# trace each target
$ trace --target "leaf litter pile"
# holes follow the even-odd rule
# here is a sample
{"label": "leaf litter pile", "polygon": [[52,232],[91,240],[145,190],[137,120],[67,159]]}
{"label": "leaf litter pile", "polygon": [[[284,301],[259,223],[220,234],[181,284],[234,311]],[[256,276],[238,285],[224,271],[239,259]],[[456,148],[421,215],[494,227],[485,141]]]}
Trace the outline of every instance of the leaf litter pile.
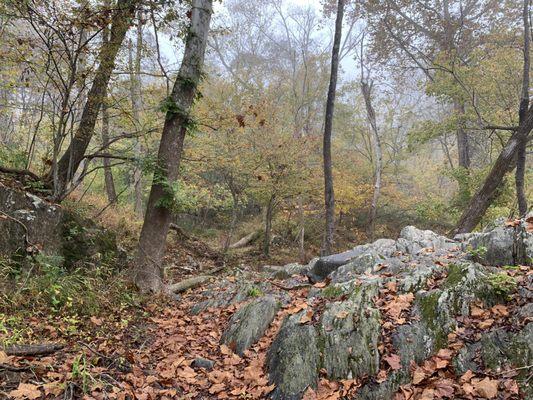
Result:
{"label": "leaf litter pile", "polygon": [[[129,326],[120,326],[120,312],[103,317],[93,317],[87,323],[91,336],[90,344],[83,342],[83,333],[70,337],[63,350],[44,356],[10,356],[0,350],[0,398],[25,399],[200,399],[265,399],[274,388],[269,382],[265,366],[266,353],[286,316],[306,310],[298,322],[302,324],[316,324],[328,300],[321,297],[308,298],[310,287],[303,282],[287,292],[290,299],[278,313],[263,337],[240,357],[230,347],[220,344],[220,339],[230,317],[243,303],[221,308],[209,308],[197,315],[190,314],[190,308],[203,298],[198,289],[187,292],[177,301],[166,299],[156,299],[144,305],[142,310],[137,310],[139,317]],[[454,373],[452,359],[465,344],[478,341],[487,329],[511,328],[510,316],[517,305],[513,297],[507,304],[486,308],[480,303],[472,305],[470,316],[459,317],[457,329],[448,335],[448,345],[418,366],[413,360],[410,366],[411,382],[400,387],[393,400],[472,399],[521,399],[516,379],[519,370],[492,371],[488,369],[475,373],[469,370],[458,378]],[[374,300],[382,315],[382,335],[379,350],[381,357],[380,371],[376,376],[337,381],[327,380],[326,371],[322,369],[317,389],[308,388],[302,397],[306,400],[321,399],[329,400],[349,398],[357,393],[358,388],[370,382],[384,382],[391,373],[401,369],[400,358],[393,348],[391,338],[398,326],[409,323],[412,317],[410,311],[414,298],[412,293],[398,294],[395,280],[389,280]],[[46,337],[57,340],[63,336],[54,329],[35,318],[29,321]],[[429,282],[429,288],[437,288],[446,276],[446,262],[439,262],[443,272],[434,276]],[[520,282],[532,272],[526,267],[509,272]],[[321,290],[328,284],[323,282],[313,285]],[[212,363],[208,366],[198,363],[199,358]],[[382,277],[390,278],[391,274],[383,273]],[[347,318],[341,312],[336,318]],[[273,285],[280,287],[274,280]]]}

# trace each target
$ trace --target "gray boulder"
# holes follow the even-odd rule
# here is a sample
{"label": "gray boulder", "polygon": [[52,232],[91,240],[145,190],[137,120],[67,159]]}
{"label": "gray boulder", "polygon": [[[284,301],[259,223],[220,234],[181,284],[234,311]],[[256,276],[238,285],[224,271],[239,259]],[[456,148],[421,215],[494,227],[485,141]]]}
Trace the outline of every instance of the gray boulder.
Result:
{"label": "gray boulder", "polygon": [[510,227],[499,226],[491,231],[471,234],[468,238],[462,245],[464,250],[472,252],[476,260],[486,265],[502,266],[505,265],[514,265],[515,241],[515,233],[514,228]]}
{"label": "gray boulder", "polygon": [[300,319],[304,315],[305,310],[285,319],[279,332],[267,354],[267,360],[270,382],[277,385],[271,394],[271,398],[275,400],[299,400],[308,387],[316,388],[317,384],[320,361],[320,354],[318,348],[318,336],[314,326],[299,323]]}
{"label": "gray boulder", "polygon": [[397,250],[403,252],[413,254],[418,254],[422,249],[429,248],[433,250],[442,249],[449,249],[458,245],[456,242],[445,237],[437,234],[429,230],[421,230],[413,226],[407,226],[402,229],[397,243]]}
{"label": "gray boulder", "polygon": [[293,275],[306,275],[309,270],[308,265],[302,265],[298,263],[291,263],[284,266],[264,266],[263,271],[267,273],[270,278],[279,279],[281,280],[290,278]]}
{"label": "gray boulder", "polygon": [[26,244],[37,245],[42,249],[43,253],[52,255],[60,253],[63,246],[63,223],[64,213],[63,209],[56,205],[50,204],[32,194],[0,185],[0,210],[11,217],[0,218],[0,254],[9,256],[18,250],[26,251]]}
{"label": "gray boulder", "polygon": [[371,272],[373,267],[384,260],[374,249],[369,249],[368,251],[355,257],[348,263],[340,267],[332,273],[330,276],[333,283],[339,283],[349,281],[366,272]]}
{"label": "gray boulder", "polygon": [[379,369],[379,352],[377,348],[381,330],[379,310],[372,305],[372,298],[378,294],[379,285],[377,280],[359,286],[352,292],[352,296],[347,301],[330,303],[321,317],[320,332],[323,345],[323,360],[322,364],[330,377],[335,379],[356,378],[365,375],[375,375]]}
{"label": "gray boulder", "polygon": [[221,342],[234,349],[237,354],[241,355],[252,345],[260,339],[274,318],[280,306],[274,298],[269,296],[269,297],[260,298],[243,306],[231,317],[228,327],[222,336]]}
{"label": "gray boulder", "polygon": [[95,263],[110,259],[118,254],[118,250],[114,233],[99,226],[91,220],[84,218],[57,205],[49,203],[33,194],[4,186],[0,183],[0,211],[8,217],[0,218],[0,255],[10,256],[17,251],[38,251],[47,256],[58,256],[62,258],[64,267],[78,266],[79,262],[88,262]]}
{"label": "gray boulder", "polygon": [[[370,255],[377,260],[382,260],[393,255],[396,251],[396,241],[389,239],[379,239],[372,243],[358,246],[351,250],[344,252],[320,258],[312,265],[307,276],[314,282],[318,282],[325,279],[329,275],[341,267],[353,261],[357,264],[367,259],[366,255]],[[356,265],[347,268],[347,272],[353,268],[358,269]],[[353,279],[348,276],[344,280]],[[369,264],[366,261],[365,265]]]}

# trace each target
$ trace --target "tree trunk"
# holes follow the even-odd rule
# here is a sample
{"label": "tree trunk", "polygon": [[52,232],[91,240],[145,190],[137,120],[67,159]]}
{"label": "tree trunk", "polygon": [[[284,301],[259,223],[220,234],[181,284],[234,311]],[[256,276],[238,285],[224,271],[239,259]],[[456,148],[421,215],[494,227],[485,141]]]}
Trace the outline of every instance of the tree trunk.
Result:
{"label": "tree trunk", "polygon": [[[134,122],[136,131],[139,135],[142,129],[140,119],[140,114],[142,106],[141,91],[141,78],[140,73],[141,69],[142,49],[143,38],[142,37],[142,13],[139,9],[137,16],[138,21],[137,26],[135,60],[133,57],[133,45],[131,39],[129,42],[129,57],[130,79],[130,91],[132,107],[132,115]],[[142,193],[142,171],[138,162],[134,165],[134,209],[137,215],[142,218],[143,214]],[[139,161],[142,157],[143,151],[139,136],[134,143],[135,158]]]}
{"label": "tree trunk", "polygon": [[274,202],[275,200],[274,196],[271,196],[267,205],[265,212],[265,229],[264,233],[263,252],[264,256],[269,256],[270,252],[271,235],[274,206]]}
{"label": "tree trunk", "polygon": [[303,195],[301,193],[298,197],[298,218],[300,227],[298,235],[299,253],[299,257],[301,264],[305,263],[306,259],[305,248],[305,219]]}
{"label": "tree trunk", "polygon": [[[458,165],[464,169],[469,170],[471,165],[470,152],[470,148],[468,135],[464,128],[464,124],[463,121],[459,121],[456,133],[457,142],[458,158]],[[464,106],[465,105],[457,101],[454,101],[454,109],[457,116],[461,119],[463,118],[465,111]]]}
{"label": "tree trunk", "polygon": [[[117,196],[111,166],[111,159],[103,157],[103,159],[105,188],[109,204],[113,204],[117,202]],[[106,88],[101,108],[102,116],[102,130],[101,134],[102,140],[102,145],[106,152],[110,152],[109,145],[109,115],[107,101],[107,88]],[[109,27],[106,25],[102,33],[102,40],[103,44],[107,43],[109,39]],[[109,6],[109,2],[107,0],[104,5]]]}
{"label": "tree trunk", "polygon": [[[530,41],[529,12],[530,0],[524,0],[523,15],[524,37],[524,55],[523,72],[522,89],[519,110],[519,120],[521,124],[526,116],[529,103],[529,84],[530,62]],[[522,135],[518,146],[515,179],[516,190],[519,215],[522,217],[526,215],[528,208],[524,185],[527,149],[527,135]]]}
{"label": "tree trunk", "polygon": [[[57,179],[55,180],[54,197],[59,200],[63,197],[68,185],[83,159],[84,155],[93,135],[97,117],[104,99],[105,92],[115,64],[115,59],[130,25],[140,0],[118,0],[113,15],[109,41],[101,47],[98,57],[99,63],[92,85],[89,91],[78,128],[69,146],[59,161],[57,167]],[[49,183],[53,181],[53,172],[50,172],[46,179]]]}
{"label": "tree trunk", "polygon": [[201,76],[212,10],[212,0],[193,0],[190,25],[186,41],[183,60],[170,97],[165,101],[171,105],[167,111],[158,153],[158,164],[155,171],[137,251],[135,263],[136,270],[134,281],[141,291],[158,293],[163,290],[163,269],[161,265],[170,223],[171,211],[168,206],[168,202],[172,200],[172,185],[177,179],[185,135],[189,124],[190,112]]}
{"label": "tree trunk", "polygon": [[227,234],[227,236],[224,242],[223,249],[223,254],[226,255],[231,245],[233,235],[237,221],[239,208],[239,201],[236,193],[232,190],[232,197],[233,203],[231,219],[229,228]]}
{"label": "tree trunk", "polygon": [[502,150],[479,191],[472,197],[469,204],[463,213],[455,229],[455,233],[464,233],[472,231],[477,225],[492,202],[497,194],[497,190],[500,186],[506,173],[513,169],[516,164],[516,158],[520,142],[522,137],[526,137],[526,142],[533,127],[533,107],[530,106],[524,119],[517,131],[515,131]]}
{"label": "tree trunk", "polygon": [[377,212],[377,205],[380,194],[381,187],[382,167],[382,152],[380,139],[377,125],[375,112],[371,102],[372,81],[369,83],[363,80],[361,82],[361,90],[364,98],[368,120],[371,126],[372,136],[372,144],[374,156],[374,188],[370,211],[369,228],[370,239],[373,240],[375,232],[375,223]]}
{"label": "tree trunk", "polygon": [[[117,196],[111,166],[111,160],[105,156],[103,159],[105,187],[106,192],[109,203],[113,204],[117,202]],[[102,105],[102,144],[108,153],[109,151],[109,114],[107,105],[105,99]]]}
{"label": "tree trunk", "polygon": [[335,28],[335,32],[332,53],[330,79],[326,107],[323,143],[324,178],[325,188],[324,192],[325,202],[325,232],[323,248],[323,254],[327,255],[331,254],[334,238],[335,219],[334,202],[334,193],[332,167],[331,146],[331,141],[333,121],[334,108],[337,80],[339,61],[339,55],[342,32],[342,28],[344,9],[344,0],[338,0],[338,4]]}

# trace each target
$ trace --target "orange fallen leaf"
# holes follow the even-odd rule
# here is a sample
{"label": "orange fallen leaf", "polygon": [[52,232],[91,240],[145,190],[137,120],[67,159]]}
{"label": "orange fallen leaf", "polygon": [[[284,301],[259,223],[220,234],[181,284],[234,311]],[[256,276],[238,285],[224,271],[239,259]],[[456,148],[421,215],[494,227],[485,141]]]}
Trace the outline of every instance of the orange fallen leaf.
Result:
{"label": "orange fallen leaf", "polygon": [[416,385],[423,381],[426,377],[426,375],[423,369],[419,367],[417,367],[413,374],[413,376],[412,383]]}
{"label": "orange fallen leaf", "polygon": [[460,381],[461,383],[465,382],[469,382],[475,374],[470,370],[468,370],[460,377]]}
{"label": "orange fallen leaf", "polygon": [[310,310],[307,310],[305,314],[300,318],[300,324],[304,324],[310,322],[312,319],[314,313],[313,310],[309,309]]}
{"label": "orange fallen leaf", "polygon": [[384,357],[384,359],[389,365],[393,370],[397,370],[401,369],[400,357],[398,355],[394,354]]}
{"label": "orange fallen leaf", "polygon": [[31,400],[41,398],[42,394],[36,385],[24,383],[19,383],[18,388],[9,392],[9,396],[10,396],[14,399],[27,399]]}
{"label": "orange fallen leaf", "polygon": [[484,315],[485,314],[485,310],[475,305],[472,305],[470,315],[474,318],[478,318]]}
{"label": "orange fallen leaf", "polygon": [[492,326],[494,322],[494,319],[489,319],[491,318],[484,320],[479,323],[478,326],[478,327],[482,329],[486,329]]}
{"label": "orange fallen leaf", "polygon": [[492,307],[491,310],[493,313],[503,317],[505,317],[509,315],[508,307],[502,304],[499,304]]}
{"label": "orange fallen leaf", "polygon": [[491,379],[487,377],[482,380],[472,380],[472,385],[479,396],[486,399],[491,399],[496,397],[498,393],[498,389],[499,381]]}
{"label": "orange fallen leaf", "polygon": [[224,355],[228,355],[228,356],[233,354],[233,351],[226,345],[222,344],[220,347],[220,352]]}
{"label": "orange fallen leaf", "polygon": [[339,319],[343,319],[347,317],[350,314],[346,311],[342,310],[343,311],[340,311],[334,316]]}
{"label": "orange fallen leaf", "polygon": [[6,363],[10,361],[10,357],[4,352],[0,350],[0,364]]}
{"label": "orange fallen leaf", "polygon": [[213,384],[209,389],[209,393],[212,394],[216,394],[223,391],[225,388],[225,384],[223,383]]}

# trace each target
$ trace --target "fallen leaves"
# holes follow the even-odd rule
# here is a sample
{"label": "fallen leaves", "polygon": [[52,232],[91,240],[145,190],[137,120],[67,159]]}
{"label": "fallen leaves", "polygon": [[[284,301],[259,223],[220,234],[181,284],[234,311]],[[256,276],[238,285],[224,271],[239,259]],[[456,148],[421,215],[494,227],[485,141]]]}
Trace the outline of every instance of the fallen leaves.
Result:
{"label": "fallen leaves", "polygon": [[302,316],[299,321],[300,324],[303,324],[311,322],[314,314],[313,310],[309,309],[302,315]]}
{"label": "fallen leaves", "polygon": [[394,320],[399,320],[402,312],[409,309],[414,299],[414,293],[408,293],[406,294],[399,295],[392,300],[387,303],[383,308],[386,312],[388,316]]}
{"label": "fallen leaves", "polygon": [[401,365],[400,358],[399,356],[395,354],[390,354],[392,355],[385,356],[384,359],[389,365],[393,370],[397,370],[401,369]]}
{"label": "fallen leaves", "polygon": [[482,380],[472,379],[472,385],[477,394],[481,397],[487,399],[492,399],[496,397],[498,393],[498,389],[499,381],[491,379],[487,377]]}
{"label": "fallen leaves", "polygon": [[14,399],[27,399],[31,400],[41,398],[41,392],[37,386],[32,384],[24,383],[20,383],[17,389],[13,390],[8,394]]}

